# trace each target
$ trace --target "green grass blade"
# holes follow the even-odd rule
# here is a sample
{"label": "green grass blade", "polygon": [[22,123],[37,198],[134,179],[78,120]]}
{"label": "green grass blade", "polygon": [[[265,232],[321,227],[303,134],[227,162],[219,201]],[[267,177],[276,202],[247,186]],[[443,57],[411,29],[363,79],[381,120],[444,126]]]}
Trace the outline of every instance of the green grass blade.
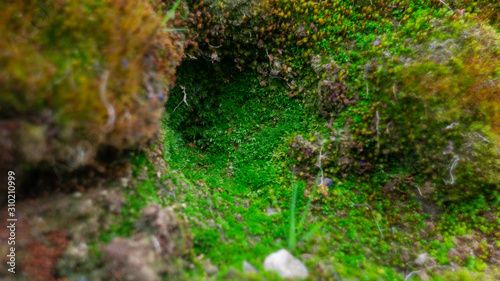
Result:
{"label": "green grass blade", "polygon": [[185,28],[170,28],[162,30],[165,32],[174,31],[183,31],[188,29]]}
{"label": "green grass blade", "polygon": [[313,225],[311,229],[302,236],[301,241],[306,241],[308,239],[323,226],[323,223],[319,223],[314,225]]}
{"label": "green grass blade", "polygon": [[[315,184],[310,194],[309,195],[308,201],[304,210],[302,214],[301,219],[298,225],[298,230],[296,231],[300,234],[304,226],[304,223],[307,217],[308,212],[311,204],[312,202],[313,197],[315,193],[316,187],[317,189],[317,184],[316,184]],[[316,183],[318,182],[319,176],[318,176],[316,180]]]}
{"label": "green grass blade", "polygon": [[164,18],[163,17],[162,24],[160,25],[164,26],[169,19],[172,18],[173,15],[175,11],[179,5],[181,1],[182,0],[177,0],[170,11],[167,14]]}
{"label": "green grass blade", "polygon": [[295,216],[295,211],[297,192],[297,185],[293,179],[294,174],[293,170],[291,180],[293,193],[292,195],[292,199],[290,211],[290,219],[289,240],[289,249],[290,251],[294,251],[296,244],[296,237]]}

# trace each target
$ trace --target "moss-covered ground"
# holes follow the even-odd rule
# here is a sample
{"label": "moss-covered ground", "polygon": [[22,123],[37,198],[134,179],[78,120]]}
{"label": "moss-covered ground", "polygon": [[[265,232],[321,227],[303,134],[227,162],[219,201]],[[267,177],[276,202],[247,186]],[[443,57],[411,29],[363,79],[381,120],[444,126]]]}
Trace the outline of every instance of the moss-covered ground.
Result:
{"label": "moss-covered ground", "polygon": [[[153,202],[174,210],[186,224],[177,223],[173,242],[186,238],[176,257],[162,257],[161,262],[172,262],[176,268],[158,270],[165,280],[282,280],[276,273],[264,271],[262,264],[267,255],[284,247],[306,264],[312,280],[500,280],[500,46],[498,1],[468,0],[372,0],[347,1],[265,0],[109,1],[55,2],[51,18],[22,38],[13,34],[34,24],[18,15],[34,16],[43,8],[33,0],[27,4],[5,5],[6,21],[13,19],[1,58],[7,65],[1,99],[2,148],[14,147],[12,152],[0,154],[5,160],[19,154],[20,163],[34,169],[69,164],[68,172],[85,165],[104,171],[98,159],[107,157],[100,146],[129,154],[133,180],[123,176],[122,190],[125,200],[118,213],[108,213],[105,230],[92,232],[87,261],[60,270],[53,264],[48,275],[82,273],[111,264],[103,257],[103,246],[117,237],[152,236],[139,226],[144,208]],[[161,119],[160,140],[141,152],[133,150],[157,136]],[[256,273],[243,272],[244,260],[258,268]],[[80,132],[98,131],[96,141],[80,136]],[[65,37],[58,47],[52,37]],[[117,28],[107,24],[118,17]],[[103,279],[114,275],[105,271]]]}
{"label": "moss-covered ground", "polygon": [[[113,236],[128,236],[132,234],[134,221],[147,202],[156,201],[172,207],[187,220],[194,244],[193,259],[198,262],[196,268],[186,271],[184,278],[199,280],[280,280],[279,276],[263,271],[262,262],[268,254],[281,248],[286,248],[303,260],[311,272],[311,280],[404,280],[412,271],[411,280],[493,280],[500,274],[491,259],[494,251],[498,251],[498,203],[481,196],[460,204],[440,205],[423,197],[411,174],[409,166],[399,165],[366,173],[354,172],[343,178],[324,170],[323,176],[334,179],[330,188],[308,184],[300,175],[300,162],[293,158],[291,147],[297,135],[306,136],[311,142],[330,131],[327,121],[305,109],[301,101],[287,96],[287,85],[279,79],[272,79],[260,86],[257,73],[237,71],[228,66],[224,76],[213,76],[219,66],[209,63],[195,64],[185,63],[178,71],[179,82],[186,90],[179,88],[175,90],[163,123],[165,153],[169,171],[158,180],[165,183],[159,190],[155,184],[157,178],[145,154],[132,156],[135,176],[139,177],[140,171],[149,166],[148,172],[143,173],[136,190],[131,190],[123,213],[124,221],[115,225],[111,232],[100,237],[108,241]],[[259,274],[243,274],[241,265],[245,260],[257,267]],[[209,276],[202,263],[208,259],[219,269],[215,276]],[[415,266],[414,261],[421,253],[428,253],[430,257],[425,266]],[[188,104],[182,102],[184,91],[189,95],[198,95],[197,99],[187,99]],[[295,204],[291,203],[295,188],[297,193]],[[293,220],[291,213],[292,208],[296,212]],[[266,214],[271,208],[275,214]],[[314,180],[322,177],[320,172]]]}

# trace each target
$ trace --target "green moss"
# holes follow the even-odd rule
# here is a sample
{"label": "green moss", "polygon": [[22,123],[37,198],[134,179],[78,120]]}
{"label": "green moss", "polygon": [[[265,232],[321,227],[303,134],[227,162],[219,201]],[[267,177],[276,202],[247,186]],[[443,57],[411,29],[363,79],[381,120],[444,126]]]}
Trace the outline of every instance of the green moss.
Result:
{"label": "green moss", "polygon": [[[192,229],[199,241],[196,251],[204,254],[221,267],[220,279],[225,277],[232,268],[239,268],[243,259],[259,265],[266,254],[279,247],[287,247],[288,231],[290,219],[289,215],[265,216],[264,212],[270,205],[287,215],[290,207],[291,188],[286,178],[292,166],[298,168],[297,179],[306,179],[320,172],[317,162],[318,150],[307,157],[307,149],[291,149],[298,133],[311,145],[324,146],[326,159],[321,163],[326,176],[333,178],[334,186],[313,197],[313,210],[306,220],[308,229],[320,222],[322,236],[301,242],[296,253],[312,253],[315,258],[308,264],[312,268],[319,263],[334,263],[335,273],[344,278],[403,280],[400,269],[413,270],[411,263],[415,253],[428,252],[440,266],[449,264],[449,252],[458,245],[451,237],[472,232],[480,225],[468,224],[464,217],[459,218],[460,223],[443,231],[444,225],[463,210],[450,204],[441,219],[424,212],[439,212],[439,207],[418,194],[429,194],[426,174],[419,171],[419,156],[410,147],[423,131],[415,131],[416,121],[441,130],[434,116],[423,121],[419,119],[427,108],[421,103],[414,103],[411,95],[402,93],[393,100],[392,85],[400,79],[399,72],[418,60],[401,59],[396,56],[415,57],[432,39],[407,44],[394,33],[380,39],[390,47],[391,56],[376,61],[379,49],[369,46],[373,37],[360,44],[361,53],[375,59],[357,56],[358,64],[370,64],[366,73],[364,67],[332,64],[331,75],[346,85],[346,96],[354,97],[360,92],[355,104],[346,104],[344,108],[332,107],[324,109],[325,114],[310,115],[304,106],[295,108],[297,102],[305,102],[314,109],[319,100],[313,97],[295,96],[285,89],[291,85],[269,81],[248,71],[233,71],[227,60],[219,65],[189,62],[179,69],[179,84],[185,86],[188,106],[183,103],[184,93],[180,87],[172,91],[173,102],[167,105],[169,113],[168,125],[182,132],[171,140],[172,154],[183,155],[182,161],[173,163],[175,169],[182,169],[187,177],[205,195],[186,197],[186,216],[191,218]],[[421,69],[407,75],[416,76],[439,70],[449,75],[458,70],[445,63],[429,63],[430,69]],[[429,33],[434,26],[428,13],[421,12],[414,15],[416,25],[408,29],[421,28]],[[303,181],[297,203],[297,216],[303,211],[310,188]],[[484,211],[496,203],[484,197],[477,209]],[[398,130],[398,136],[385,133],[377,135],[376,130],[388,130]],[[452,118],[461,114],[443,112],[438,118]],[[328,270],[315,268],[312,275],[321,276]],[[207,241],[217,241],[221,246],[217,249],[209,247]],[[408,130],[414,130],[413,134],[394,141],[393,137],[402,136]],[[313,83],[301,79],[302,85],[311,91]],[[179,148],[180,138],[184,138],[190,148]],[[488,224],[486,236],[496,231],[492,224]],[[396,123],[388,124],[393,116],[404,116]],[[437,40],[446,41],[446,37],[436,31]],[[430,188],[441,187],[431,178]],[[436,107],[444,103],[437,98]],[[441,273],[436,273],[435,280],[439,280]],[[420,23],[418,17],[428,17]],[[240,207],[246,201],[250,207]],[[327,126],[332,115],[331,129]],[[340,161],[348,159],[350,163],[345,164]],[[296,117],[288,117],[288,111]],[[356,57],[352,50],[349,56]],[[386,68],[377,67],[376,62]],[[378,129],[375,121],[379,117]],[[456,133],[448,136],[458,137]]]}
{"label": "green moss", "polygon": [[[177,86],[170,90],[163,121],[166,171],[158,177],[147,153],[136,153],[130,158],[136,186],[127,191],[126,203],[111,230],[99,238],[106,242],[116,236],[133,236],[138,215],[150,201],[173,207],[188,223],[194,239],[194,265],[188,275],[194,279],[209,279],[200,262],[208,258],[220,269],[214,280],[279,280],[276,274],[263,272],[262,262],[269,253],[287,247],[309,267],[312,279],[402,280],[416,270],[434,280],[492,280],[499,274],[492,262],[492,251],[498,251],[500,164],[499,109],[500,39],[497,30],[480,19],[498,24],[498,4],[484,1],[388,1],[380,0],[311,2],[302,0],[230,1],[187,1],[181,5],[168,25],[187,30],[177,33],[156,32],[167,8],[155,2],[87,1],[52,7],[60,13],[29,41],[38,43],[41,52],[35,52],[31,44],[19,44],[24,55],[6,59],[10,78],[0,104],[10,111],[3,117],[11,121],[35,108],[32,118],[42,116],[44,108],[58,109],[48,115],[52,121],[22,123],[21,143],[49,153],[55,146],[54,162],[66,155],[56,153],[68,140],[78,142],[75,132],[85,132],[109,117],[97,95],[104,67],[110,69],[109,89],[121,121],[134,124],[119,124],[95,143],[123,149],[143,143],[158,130],[162,103],[145,97],[153,81],[171,85],[174,68],[185,45],[186,58],[177,71]],[[259,275],[241,273],[244,259],[258,267]],[[419,253],[427,253],[432,257],[424,269],[413,262]],[[332,186],[316,186],[318,174],[332,179]],[[45,142],[53,125],[62,137]],[[444,271],[451,263],[467,268],[454,272]],[[8,20],[25,6],[10,6]],[[108,25],[107,17],[119,18],[118,29]],[[157,70],[152,80],[144,83],[147,70]],[[40,11],[32,0],[26,10]],[[39,80],[30,80],[39,72],[47,73]],[[295,186],[288,179],[293,169]],[[92,29],[104,32],[87,35]],[[33,86],[41,91],[30,95]],[[279,212],[268,216],[267,209]],[[154,63],[143,59],[152,55]],[[129,69],[122,65],[126,56]],[[89,22],[83,27],[74,22]]]}

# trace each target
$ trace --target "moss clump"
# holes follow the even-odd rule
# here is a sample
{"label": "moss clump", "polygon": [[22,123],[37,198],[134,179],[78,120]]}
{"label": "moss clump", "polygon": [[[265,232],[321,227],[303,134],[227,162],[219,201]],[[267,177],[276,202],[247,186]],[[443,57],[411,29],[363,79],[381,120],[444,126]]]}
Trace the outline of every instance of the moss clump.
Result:
{"label": "moss clump", "polygon": [[[347,42],[339,54],[339,48],[331,47],[326,49],[327,56],[321,53],[310,58],[310,66],[301,78],[303,91],[300,95],[310,107],[325,118],[326,126],[319,135],[306,137],[324,139],[323,154],[326,161],[323,167],[330,176],[346,176],[352,172],[364,177],[371,173],[389,168],[404,168],[411,172],[426,189],[426,197],[446,201],[458,201],[483,194],[491,198],[497,196],[500,181],[499,126],[499,35],[493,28],[483,23],[478,23],[478,18],[471,14],[462,15],[442,9],[421,9],[413,13],[409,7],[407,13],[401,16],[406,19],[384,35],[358,33],[354,36],[345,35]],[[319,171],[314,162],[319,157],[320,145],[313,154],[291,145],[293,157],[309,179]]]}
{"label": "moss clump", "polygon": [[182,56],[183,48],[180,36],[173,32],[165,32],[161,24],[166,11],[165,3],[156,0],[114,1],[29,1],[1,3],[0,7],[3,11],[0,46],[0,63],[3,67],[0,71],[0,122],[2,163],[11,167],[17,164],[27,168],[57,163],[69,170],[94,163],[99,148],[108,147],[118,150],[134,147],[147,141],[155,136],[159,129],[163,104],[168,96],[168,87],[175,82],[175,68]]}
{"label": "moss clump", "polygon": [[483,194],[491,195],[498,191],[500,180],[500,122],[500,90],[498,83],[500,76],[500,36],[491,28],[462,19],[429,22],[432,26],[425,42],[411,46],[413,55],[405,57],[390,54],[382,67],[375,67],[371,73],[375,83],[375,87],[380,89],[375,96],[377,100],[375,110],[379,117],[378,128],[380,151],[375,152],[403,156],[411,162],[410,167],[417,173],[423,175],[437,187],[437,195],[446,200],[458,200]]}

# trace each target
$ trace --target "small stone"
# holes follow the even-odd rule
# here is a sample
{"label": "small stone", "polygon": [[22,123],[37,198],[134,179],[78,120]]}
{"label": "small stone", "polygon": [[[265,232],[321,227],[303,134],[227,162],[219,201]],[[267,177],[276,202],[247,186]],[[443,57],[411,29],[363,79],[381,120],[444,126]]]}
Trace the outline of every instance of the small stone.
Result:
{"label": "small stone", "polygon": [[294,257],[285,249],[282,249],[278,251],[270,254],[264,261],[264,269],[268,271],[274,271],[278,273],[282,278],[288,278],[292,279],[297,278],[307,278],[309,274],[308,270],[305,266],[301,261]]}
{"label": "small stone", "polygon": [[58,262],[57,266],[59,271],[65,275],[72,274],[69,269],[73,269],[80,265],[84,264],[88,259],[88,247],[86,243],[73,241],[68,246],[63,253],[62,258]]}
{"label": "small stone", "polygon": [[323,184],[328,187],[331,187],[333,184],[333,180],[330,178],[325,177],[324,179],[323,177]]}
{"label": "small stone", "polygon": [[311,254],[306,253],[301,255],[302,260],[306,260],[305,261],[309,260],[313,258],[313,255]]}
{"label": "small stone", "polygon": [[235,213],[234,216],[237,221],[241,223],[241,222],[245,221],[244,220],[241,214],[239,213]]}
{"label": "small stone", "polygon": [[410,255],[408,250],[406,249],[402,249],[401,251],[401,255],[400,260],[405,263],[409,261],[410,261]]}
{"label": "small stone", "polygon": [[255,267],[247,261],[245,261],[247,260],[243,261],[243,271],[246,273],[256,273],[257,271]]}
{"label": "small stone", "polygon": [[269,206],[266,210],[266,212],[267,216],[271,216],[275,214],[276,214],[280,213],[275,209],[273,207]]}
{"label": "small stone", "polygon": [[206,259],[202,261],[202,265],[203,269],[207,274],[209,276],[213,276],[217,274],[218,272],[218,268],[214,265],[212,263],[209,259]]}
{"label": "small stone", "polygon": [[109,244],[105,246],[103,253],[103,260],[106,266],[107,274],[111,276],[121,276],[121,280],[138,280],[157,281],[161,280],[159,274],[164,266],[160,258],[155,252],[151,242],[151,238],[143,235],[137,235],[131,238],[127,238],[115,237]]}
{"label": "small stone", "polygon": [[255,235],[254,237],[254,235],[250,235],[247,237],[248,243],[252,246],[254,246],[262,242],[262,238],[259,236]]}
{"label": "small stone", "polygon": [[428,258],[429,257],[427,253],[422,253],[424,254],[420,254],[415,260],[414,263],[418,266],[422,266],[427,262]]}
{"label": "small stone", "polygon": [[239,280],[239,278],[241,275],[241,273],[234,268],[232,266],[224,275],[220,280]]}
{"label": "small stone", "polygon": [[430,280],[430,276],[429,275],[426,271],[422,270],[419,270],[417,273],[417,274],[421,281],[425,281]]}
{"label": "small stone", "polygon": [[129,180],[128,178],[124,177],[123,176],[120,180],[121,185],[124,189],[125,188],[128,186]]}
{"label": "small stone", "polygon": [[76,208],[76,212],[81,216],[85,216],[91,214],[93,210],[93,203],[92,199],[87,199],[85,200],[84,200],[75,206]]}
{"label": "small stone", "polygon": [[377,36],[373,43],[371,44],[374,46],[379,46],[381,42],[381,40],[380,36]]}

